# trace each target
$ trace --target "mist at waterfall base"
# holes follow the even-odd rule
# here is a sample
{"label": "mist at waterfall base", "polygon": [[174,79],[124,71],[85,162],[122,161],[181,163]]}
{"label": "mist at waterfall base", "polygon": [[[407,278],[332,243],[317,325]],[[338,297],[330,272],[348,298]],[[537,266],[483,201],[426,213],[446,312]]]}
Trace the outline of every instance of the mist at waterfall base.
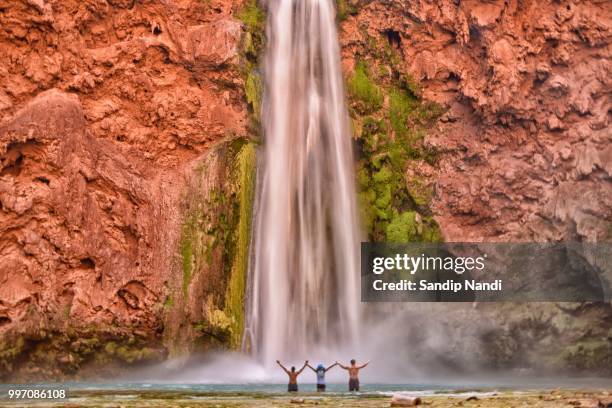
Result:
{"label": "mist at waterfall base", "polygon": [[[293,365],[299,369],[307,358],[313,367],[320,363],[327,366],[337,360],[347,366],[351,358],[357,359],[359,363],[369,360],[370,364],[359,373],[363,392],[455,390],[530,389],[593,387],[609,388],[609,379],[577,376],[570,371],[540,372],[535,361],[528,366],[509,368],[495,368],[483,363],[482,356],[490,345],[482,340],[482,334],[491,329],[478,320],[481,311],[472,304],[413,304],[408,305],[400,304],[364,304],[367,324],[362,324],[357,335],[358,340],[352,348],[320,348],[286,357],[282,361],[287,368]],[[262,361],[257,355],[249,355],[239,352],[212,352],[193,356],[188,361],[172,360],[134,372],[119,380],[127,382],[178,385],[199,384],[208,386],[210,390],[222,392],[240,390],[258,392],[286,392],[287,375],[273,362]],[[327,384],[337,384],[329,389],[335,392],[345,392],[349,373],[336,366],[326,375]],[[314,391],[315,374],[307,367],[298,379],[302,391]]]}
{"label": "mist at waterfall base", "polygon": [[[370,364],[359,373],[363,392],[408,391],[434,391],[510,389],[532,389],[590,387],[609,387],[609,379],[582,377],[575,377],[572,372],[558,372],[541,375],[534,366],[512,369],[494,369],[481,364],[479,357],[488,345],[480,342],[480,333],[477,325],[463,326],[461,319],[470,315],[474,318],[479,312],[470,304],[456,304],[452,305],[436,304],[411,305],[410,310],[402,305],[366,305],[372,316],[380,317],[372,320],[358,332],[358,343],[353,350],[325,349],[313,350],[308,354],[297,354],[282,361],[287,368],[293,365],[299,369],[307,358],[313,367],[320,363],[327,365],[337,360],[346,365],[353,357],[359,362],[370,360]],[[278,366],[261,361],[256,357],[237,352],[215,352],[194,356],[188,361],[170,361],[135,372],[120,380],[127,382],[169,384],[208,384],[213,391],[234,391],[234,385],[247,384],[250,392],[286,392],[287,375]],[[349,374],[338,366],[326,373],[327,384],[338,384],[330,389],[335,392],[345,392]],[[298,379],[302,391],[314,391],[315,374],[307,367]]]}
{"label": "mist at waterfall base", "polygon": [[[442,339],[430,338],[431,343],[425,347],[421,344],[411,349],[407,341],[407,334],[396,326],[402,319],[385,319],[377,324],[371,324],[369,328],[364,328],[357,336],[361,339],[354,345],[345,349],[332,347],[312,349],[308,352],[278,358],[288,368],[292,366],[299,370],[307,359],[313,367],[320,363],[328,366],[337,361],[347,366],[353,357],[360,363],[370,361],[369,365],[359,373],[363,384],[374,383],[400,384],[441,381],[446,378],[443,367],[436,371],[427,373],[419,367],[411,363],[411,355],[427,350],[432,351]],[[206,383],[215,384],[252,383],[287,383],[287,374],[275,364],[276,357],[269,361],[263,361],[257,356],[253,356],[238,352],[220,352],[217,351],[195,357],[187,363],[180,361],[176,362],[170,361],[155,367],[149,368],[141,374],[132,378],[140,380],[162,380],[166,382]],[[327,382],[345,384],[348,380],[348,372],[337,366],[326,373]],[[306,368],[299,378],[299,383],[312,383],[315,379],[315,373]],[[432,355],[432,363],[436,356]]]}

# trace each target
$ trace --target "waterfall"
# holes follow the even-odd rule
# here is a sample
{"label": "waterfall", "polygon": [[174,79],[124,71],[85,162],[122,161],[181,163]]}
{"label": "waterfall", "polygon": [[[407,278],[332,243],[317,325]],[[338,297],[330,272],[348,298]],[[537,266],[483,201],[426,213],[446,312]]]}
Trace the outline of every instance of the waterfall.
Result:
{"label": "waterfall", "polygon": [[267,365],[277,358],[289,357],[306,358],[311,351],[350,347],[356,340],[359,313],[358,270],[358,245],[360,234],[357,222],[356,202],[350,131],[340,66],[340,58],[333,0],[269,0],[267,34],[268,43],[264,65],[264,96],[262,118],[264,141],[260,158],[249,276],[244,346]]}

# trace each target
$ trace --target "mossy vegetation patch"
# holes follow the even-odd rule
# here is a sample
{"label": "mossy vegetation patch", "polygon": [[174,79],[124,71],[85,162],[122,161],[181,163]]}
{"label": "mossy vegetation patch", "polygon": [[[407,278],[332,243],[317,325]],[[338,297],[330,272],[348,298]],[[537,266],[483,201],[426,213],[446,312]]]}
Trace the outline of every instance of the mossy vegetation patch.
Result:
{"label": "mossy vegetation patch", "polygon": [[166,337],[168,342],[180,335],[180,339],[190,339],[185,343],[172,346],[173,354],[181,354],[195,350],[216,347],[236,349],[240,347],[244,322],[244,302],[247,276],[253,200],[255,187],[256,159],[255,143],[245,138],[238,138],[223,143],[208,153],[194,169],[191,181],[184,198],[183,220],[178,248],[182,279],[180,286],[176,284],[169,294],[163,309],[168,323],[176,335]]}
{"label": "mossy vegetation patch", "polygon": [[244,30],[241,43],[240,60],[240,68],[244,83],[244,92],[250,116],[249,130],[253,139],[258,139],[261,132],[260,127],[261,106],[263,95],[263,81],[260,68],[260,61],[265,42],[265,31],[266,15],[263,9],[258,4],[257,0],[247,0],[237,14],[238,19],[243,23]]}
{"label": "mossy vegetation patch", "polygon": [[[257,0],[247,0],[237,14],[238,19],[244,24],[247,33],[251,34],[253,38],[250,40],[257,41],[263,41],[258,35],[264,32],[266,16],[264,12],[259,6]],[[254,54],[258,56],[258,53]]]}
{"label": "mossy vegetation patch", "polygon": [[255,119],[255,120],[259,120],[261,113],[261,108],[263,89],[263,82],[260,74],[258,70],[252,69],[247,74],[245,85],[245,92],[248,104]]}
{"label": "mossy vegetation patch", "polygon": [[359,62],[356,66],[353,75],[348,79],[347,88],[350,96],[355,103],[355,108],[358,110],[359,114],[369,114],[377,111],[382,107],[383,101],[383,90],[370,78],[369,67],[363,62]]}
{"label": "mossy vegetation patch", "polygon": [[233,242],[232,264],[230,272],[230,278],[226,292],[224,312],[231,320],[230,330],[231,334],[230,347],[235,348],[240,347],[244,325],[244,305],[249,259],[249,246],[251,234],[251,228],[253,201],[255,193],[256,157],[255,147],[251,144],[244,144],[237,154],[234,171],[234,176],[238,186],[238,218],[234,229]]}
{"label": "mossy vegetation patch", "polygon": [[[227,330],[229,347],[235,349],[240,348],[245,321],[244,309],[249,259],[249,248],[251,233],[252,212],[255,193],[256,165],[256,148],[254,143],[242,140],[234,141],[232,149],[234,159],[230,177],[234,192],[233,199],[233,216],[230,223],[232,232],[225,246],[225,270],[229,278],[224,298],[222,313],[216,313],[217,326],[222,326]],[[245,28],[241,50],[242,71],[245,85],[245,94],[250,116],[250,138],[256,143],[261,139],[261,109],[263,97],[263,79],[261,71],[261,59],[266,40],[265,36],[266,14],[259,4],[257,0],[247,0],[238,15]]]}
{"label": "mossy vegetation patch", "polygon": [[41,327],[37,333],[7,335],[7,341],[0,342],[0,379],[12,378],[19,381],[21,372],[28,381],[37,380],[50,380],[59,381],[72,378],[78,378],[82,370],[114,372],[140,364],[161,362],[166,356],[166,350],[152,343],[150,339],[132,334],[137,328],[124,327],[120,330],[112,327],[74,327],[69,330],[59,328],[46,330]]}
{"label": "mossy vegetation patch", "polygon": [[356,14],[358,10],[358,5],[356,0],[336,0],[337,21],[341,22],[345,20],[350,16]]}
{"label": "mossy vegetation patch", "polygon": [[14,363],[24,350],[25,342],[23,337],[19,337],[13,341],[9,342],[0,342],[0,367],[2,372],[8,373],[12,371]]}
{"label": "mossy vegetation patch", "polygon": [[182,283],[183,297],[188,298],[188,290],[194,270],[199,270],[204,262],[210,259],[210,252],[214,243],[210,237],[203,233],[202,225],[205,220],[202,206],[197,206],[194,211],[187,215],[181,228],[180,247],[182,270]]}
{"label": "mossy vegetation patch", "polygon": [[396,242],[420,241],[435,242],[442,240],[439,229],[431,214],[430,205],[433,191],[431,180],[408,171],[412,166],[436,166],[438,153],[424,143],[425,136],[445,110],[440,106],[422,99],[420,87],[411,77],[403,72],[398,50],[388,44],[383,35],[378,39],[364,34],[365,38],[363,55],[347,78],[347,90],[354,133],[357,141],[358,161],[358,195],[361,218],[370,240]]}

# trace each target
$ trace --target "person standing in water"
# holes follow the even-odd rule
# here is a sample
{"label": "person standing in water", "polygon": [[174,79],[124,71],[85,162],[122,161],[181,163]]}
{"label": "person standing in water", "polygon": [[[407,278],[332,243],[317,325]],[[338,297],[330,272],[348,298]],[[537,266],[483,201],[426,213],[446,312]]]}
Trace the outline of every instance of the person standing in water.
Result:
{"label": "person standing in water", "polygon": [[316,369],[308,364],[308,367],[316,373],[317,381],[317,391],[319,392],[323,392],[326,390],[325,375],[326,372],[338,364],[336,361],[335,363],[326,368],[325,368],[323,364],[318,364],[316,368]]}
{"label": "person standing in water", "polygon": [[351,366],[345,366],[336,362],[342,369],[348,370],[349,374],[349,391],[359,391],[359,370],[366,367],[369,363],[369,361],[364,364],[358,367],[354,358],[350,362]]}
{"label": "person standing in water", "polygon": [[295,366],[292,366],[289,370],[281,364],[280,360],[276,360],[277,364],[284,370],[289,377],[288,392],[297,392],[298,390],[297,378],[308,364],[308,360],[306,360],[304,364],[300,370],[296,371]]}

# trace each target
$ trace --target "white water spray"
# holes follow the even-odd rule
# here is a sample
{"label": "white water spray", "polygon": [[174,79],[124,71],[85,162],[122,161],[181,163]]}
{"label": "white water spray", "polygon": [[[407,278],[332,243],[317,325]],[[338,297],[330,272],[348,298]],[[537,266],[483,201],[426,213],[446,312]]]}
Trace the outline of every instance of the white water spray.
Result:
{"label": "white water spray", "polygon": [[356,340],[359,309],[358,286],[358,245],[360,234],[357,222],[350,133],[341,73],[339,49],[333,0],[270,0],[268,4],[267,54],[264,65],[265,74],[263,111],[264,153],[258,171],[258,196],[255,212],[251,267],[249,273],[249,295],[244,345],[265,364],[269,365],[277,358],[291,357],[304,358],[310,353],[338,348],[350,349]]}

